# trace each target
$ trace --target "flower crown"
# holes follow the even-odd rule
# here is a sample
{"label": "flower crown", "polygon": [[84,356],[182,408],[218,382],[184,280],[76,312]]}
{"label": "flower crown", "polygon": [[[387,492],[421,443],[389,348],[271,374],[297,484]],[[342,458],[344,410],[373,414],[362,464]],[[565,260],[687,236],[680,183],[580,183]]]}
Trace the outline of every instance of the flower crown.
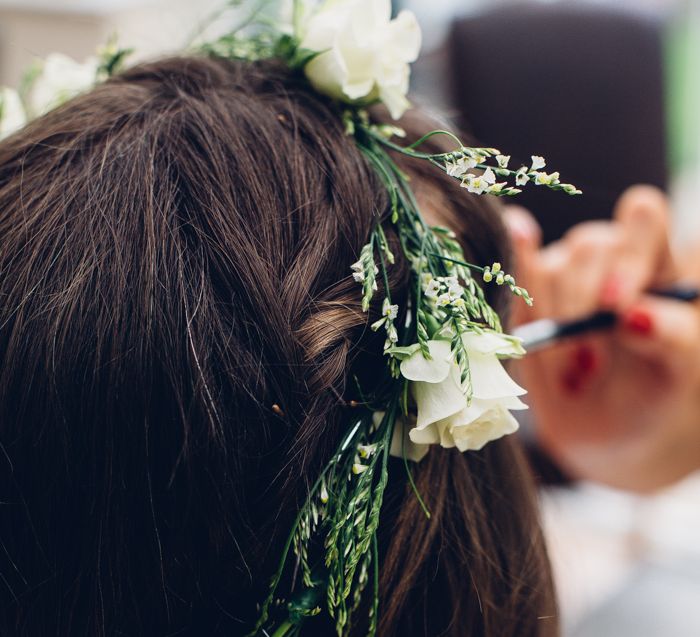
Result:
{"label": "flower crown", "polygon": [[[399,237],[403,256],[411,265],[412,281],[403,314],[392,300],[388,271],[396,261],[379,221],[349,272],[361,288],[362,308],[367,313],[381,278],[385,283],[381,317],[370,328],[385,333],[386,381],[375,394],[358,387],[364,401],[352,411],[347,433],[311,489],[294,522],[252,634],[279,637],[298,634],[305,619],[325,610],[334,619],[338,635],[348,635],[370,580],[368,634],[376,634],[379,607],[377,534],[390,454],[403,458],[409,482],[428,518],[431,514],[415,487],[408,461],[419,462],[432,444],[478,451],[488,442],[514,432],[519,425],[509,411],[526,408],[518,397],[526,392],[507,375],[499,360],[524,355],[520,340],[503,333],[498,316],[489,305],[474,275],[479,275],[483,284],[504,285],[530,305],[532,299],[498,263],[482,266],[467,262],[453,231],[427,225],[406,177],[391,158],[390,152],[428,161],[473,194],[514,195],[529,182],[573,195],[581,193],[573,185],[560,183],[558,172],[544,173],[545,159],[533,155],[531,165],[511,169],[509,157],[492,148],[465,147],[450,131],[434,130],[410,145],[401,145],[401,128],[373,123],[365,107],[381,102],[396,120],[408,109],[409,64],[417,59],[422,35],[413,13],[404,10],[392,19],[390,0],[293,0],[291,24],[276,24],[254,12],[243,20],[244,27],[196,47],[206,54],[245,60],[277,58],[306,77],[315,90],[344,104],[342,115],[348,133],[382,180],[391,201],[391,222]],[[10,134],[30,120],[118,71],[129,52],[111,43],[83,65],[55,53],[29,72],[20,92],[0,88],[0,138]],[[434,154],[420,151],[426,141],[437,134],[449,137],[455,146],[452,152]]]}

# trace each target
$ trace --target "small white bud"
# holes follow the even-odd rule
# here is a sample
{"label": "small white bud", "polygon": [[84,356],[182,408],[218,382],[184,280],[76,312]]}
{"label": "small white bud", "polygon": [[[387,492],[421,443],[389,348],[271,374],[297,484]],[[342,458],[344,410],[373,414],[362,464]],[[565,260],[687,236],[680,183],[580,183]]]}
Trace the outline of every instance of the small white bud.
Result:
{"label": "small white bud", "polygon": [[531,170],[535,171],[541,169],[545,167],[546,163],[543,157],[541,156],[532,155],[531,158],[532,161]]}

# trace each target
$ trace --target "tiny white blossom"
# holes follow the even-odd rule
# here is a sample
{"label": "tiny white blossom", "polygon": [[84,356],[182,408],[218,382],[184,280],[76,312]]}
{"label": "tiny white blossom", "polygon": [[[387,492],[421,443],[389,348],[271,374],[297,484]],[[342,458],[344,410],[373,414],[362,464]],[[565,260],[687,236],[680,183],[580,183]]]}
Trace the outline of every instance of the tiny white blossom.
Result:
{"label": "tiny white blossom", "polygon": [[487,283],[491,282],[493,279],[493,275],[490,269],[491,268],[487,266],[484,270],[483,275],[483,280]]}
{"label": "tiny white blossom", "polygon": [[546,163],[543,157],[541,156],[532,155],[531,158],[532,161],[531,170],[535,171],[541,169],[545,167]]}
{"label": "tiny white blossom", "polygon": [[505,156],[500,154],[495,157],[499,167],[503,168],[507,168],[510,160],[510,156]]}
{"label": "tiny white blossom", "polygon": [[452,298],[449,293],[444,293],[439,296],[437,300],[437,304],[442,307],[445,307],[451,304],[452,300]]}
{"label": "tiny white blossom", "polygon": [[516,175],[515,181],[517,186],[523,186],[527,184],[530,179],[529,175],[525,172],[523,171],[519,171]]}
{"label": "tiny white blossom", "polygon": [[448,277],[445,279],[445,283],[448,287],[448,292],[451,296],[456,297],[460,297],[463,293],[463,288],[456,277]]}
{"label": "tiny white blossom", "polygon": [[387,331],[387,335],[388,339],[391,344],[395,344],[398,340],[398,334],[396,329],[394,325],[392,324],[388,327]]}
{"label": "tiny white blossom", "polygon": [[368,469],[368,466],[362,464],[358,462],[357,462],[352,465],[352,473],[356,475],[358,475],[364,472]]}
{"label": "tiny white blossom", "polygon": [[424,289],[424,295],[428,298],[432,299],[436,298],[440,290],[441,286],[439,282],[435,279],[431,279],[428,285]]}
{"label": "tiny white blossom", "polygon": [[329,496],[326,485],[324,480],[321,485],[320,498],[322,503],[326,504],[329,500]]}
{"label": "tiny white blossom", "polygon": [[470,157],[462,157],[453,162],[448,162],[446,166],[447,175],[458,178],[461,177],[477,165],[477,161]]}
{"label": "tiny white blossom", "polygon": [[482,194],[488,189],[488,185],[483,179],[483,177],[476,177],[473,175],[466,175],[465,179],[462,182],[461,186],[465,188],[470,192],[476,194]]}
{"label": "tiny white blossom", "polygon": [[385,298],[383,303],[382,314],[390,320],[396,319],[398,314],[398,305],[392,305],[389,300]]}
{"label": "tiny white blossom", "polygon": [[357,449],[360,457],[364,459],[371,457],[375,452],[377,448],[377,444],[371,444],[369,445],[358,445]]}
{"label": "tiny white blossom", "polygon": [[354,272],[352,276],[353,276],[354,281],[360,283],[364,282],[365,278],[365,276],[363,272]]}
{"label": "tiny white blossom", "polygon": [[482,178],[486,183],[490,185],[495,183],[496,181],[496,176],[492,169],[491,168],[487,168],[484,172],[482,176]]}
{"label": "tiny white blossom", "polygon": [[465,150],[474,162],[474,166],[481,164],[486,161],[487,157],[486,156],[471,149],[465,149]]}
{"label": "tiny white blossom", "polygon": [[535,183],[538,185],[553,185],[559,183],[559,173],[555,172],[548,174],[544,172],[537,172],[535,178]]}

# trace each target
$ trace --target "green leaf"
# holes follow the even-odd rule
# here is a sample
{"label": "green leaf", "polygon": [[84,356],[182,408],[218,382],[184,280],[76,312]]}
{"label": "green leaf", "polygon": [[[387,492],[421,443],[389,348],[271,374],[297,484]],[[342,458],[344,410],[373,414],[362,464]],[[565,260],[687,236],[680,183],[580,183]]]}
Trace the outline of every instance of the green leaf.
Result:
{"label": "green leaf", "polygon": [[404,360],[408,358],[420,350],[420,346],[417,342],[409,346],[395,346],[390,348],[386,350],[386,353],[391,355],[400,360]]}

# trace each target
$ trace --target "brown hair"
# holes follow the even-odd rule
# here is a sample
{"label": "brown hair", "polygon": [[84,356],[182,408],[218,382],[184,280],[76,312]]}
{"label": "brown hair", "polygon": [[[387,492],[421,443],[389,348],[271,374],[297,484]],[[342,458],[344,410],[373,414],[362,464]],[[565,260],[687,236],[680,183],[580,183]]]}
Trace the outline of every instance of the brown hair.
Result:
{"label": "brown hair", "polygon": [[[377,219],[387,216],[387,194],[342,127],[336,106],[315,94],[295,75],[272,62],[251,64],[211,59],[176,58],[134,68],[52,112],[0,145],[0,633],[4,635],[241,635],[251,628],[299,501],[342,435],[354,390],[348,369],[370,385],[380,362],[381,341],[369,331],[349,269]],[[402,464],[392,465],[381,527],[381,635],[535,636],[556,634],[553,594],[532,488],[516,441],[503,439],[474,454],[434,449],[413,471],[433,515],[428,521],[408,488]],[[444,193],[442,214],[463,233],[467,255],[480,263],[503,257],[504,238],[490,205],[459,190],[436,171],[405,164],[419,191]],[[408,267],[400,261],[391,269],[392,291],[405,294]],[[323,617],[310,620],[302,634],[331,634]]]}

